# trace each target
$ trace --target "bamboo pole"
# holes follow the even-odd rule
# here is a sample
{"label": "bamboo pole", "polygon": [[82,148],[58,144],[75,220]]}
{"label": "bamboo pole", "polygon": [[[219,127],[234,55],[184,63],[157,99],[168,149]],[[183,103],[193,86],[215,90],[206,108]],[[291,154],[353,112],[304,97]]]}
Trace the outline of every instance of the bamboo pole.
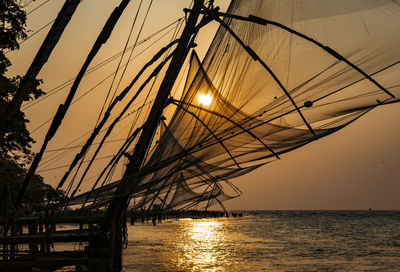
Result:
{"label": "bamboo pole", "polygon": [[76,92],[85,73],[88,67],[104,43],[106,43],[112,32],[117,22],[128,4],[131,0],[122,0],[119,6],[115,8],[107,20],[103,28],[97,38],[78,74],[64,103],[65,104],[60,104],[48,131],[45,137],[45,139],[40,150],[36,155],[31,165],[22,185],[16,204],[16,209],[21,203],[22,197],[31,178],[34,174],[37,168],[49,141],[52,139],[62,122],[63,119],[68,109],[71,104]]}
{"label": "bamboo pole", "polygon": [[46,37],[29,68],[22,80],[20,85],[8,107],[4,117],[0,118],[0,124],[1,138],[4,137],[6,123],[11,120],[12,117],[19,112],[22,103],[26,97],[29,89],[33,87],[33,84],[38,74],[48,59],[59,40],[81,0],[66,0]]}
{"label": "bamboo pole", "polygon": [[129,195],[126,190],[130,187],[131,180],[128,177],[138,172],[141,166],[148,148],[161,116],[172,87],[180,70],[182,64],[188,52],[190,40],[195,31],[196,25],[204,0],[195,0],[194,5],[180,39],[164,78],[161,84],[148,118],[143,127],[142,132],[129,163],[128,164],[123,178],[106,213],[104,222],[101,230],[106,231],[110,230],[111,222],[114,222],[116,219],[121,217],[129,201]]}

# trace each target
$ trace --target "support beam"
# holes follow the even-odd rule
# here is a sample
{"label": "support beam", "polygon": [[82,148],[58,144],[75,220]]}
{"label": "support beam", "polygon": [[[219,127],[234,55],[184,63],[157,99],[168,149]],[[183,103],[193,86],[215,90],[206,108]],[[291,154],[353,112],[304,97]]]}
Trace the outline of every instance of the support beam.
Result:
{"label": "support beam", "polygon": [[[201,8],[205,0],[195,0],[192,12],[190,14],[186,25],[166,73],[159,90],[148,118],[143,127],[141,135],[136,146],[130,162],[128,163],[124,178],[121,182],[109,207],[106,212],[105,219],[101,230],[106,231],[110,230],[111,223],[122,216],[123,211],[126,209],[129,201],[129,195],[125,195],[127,190],[130,186],[128,177],[140,171],[140,169],[154,133],[171,90],[190,47],[190,40],[194,33],[197,21],[199,17]],[[124,195],[123,198],[119,195]]]}
{"label": "support beam", "polygon": [[35,156],[21,187],[16,204],[16,209],[21,203],[23,195],[27,187],[39,164],[45,150],[49,142],[54,136],[67,112],[68,109],[71,104],[76,92],[85,73],[90,64],[104,43],[106,43],[112,32],[117,22],[128,4],[131,0],[122,0],[119,6],[115,8],[109,17],[91,49],[75,80],[65,101],[64,104],[60,104],[48,131],[46,135],[40,151]]}
{"label": "support beam", "polygon": [[[134,85],[146,70],[146,69],[159,59],[165,52],[178,42],[178,40],[175,40],[169,44],[161,49],[158,53],[154,55],[152,59],[142,67],[142,68],[133,79],[129,85],[115,98],[104,114],[103,117],[94,130],[84,145],[81,150],[75,157],[68,169],[58,184],[57,189],[63,186],[64,183],[67,178],[79,161],[86,154],[96,137],[98,135],[110,116],[111,112],[118,103],[123,100],[128,93]],[[130,100],[129,105],[126,109],[132,104],[143,89],[145,85],[142,85],[132,99]],[[102,141],[98,149],[99,150],[107,137],[103,137]],[[156,68],[157,71],[162,68]],[[108,131],[106,135],[110,135]],[[152,73],[153,76],[156,73]],[[148,80],[145,82],[149,82],[149,78]],[[165,63],[165,61],[162,62]]]}
{"label": "support beam", "polygon": [[[167,56],[155,69],[151,74],[139,88],[135,94],[131,99],[125,106],[124,108],[119,114],[113,121],[111,125],[107,128],[106,132],[101,141],[101,142],[97,148],[96,153],[98,153],[99,152],[101,147],[104,143],[107,138],[111,133],[114,128],[126,112],[130,107],[137,97],[145,87],[151,80],[154,77],[158,74],[163,67],[170,59],[173,55],[172,53],[171,55]],[[69,172],[67,172],[64,176],[62,180],[60,182],[57,188],[57,189],[60,188],[65,181],[68,176]],[[80,183],[83,182],[81,178]],[[81,186],[80,185],[79,183],[77,187]],[[76,160],[77,164],[78,160]],[[70,167],[72,170],[71,166]],[[75,191],[77,190],[76,188]],[[72,197],[74,196],[73,194]]]}
{"label": "support beam", "polygon": [[[123,151],[124,153],[128,147],[129,149],[129,147],[141,130],[141,126],[132,133],[117,153],[109,162],[105,168],[102,171],[96,180],[91,189],[87,194],[86,200],[83,202],[82,207],[83,208],[87,201],[88,201],[91,194],[95,189],[98,183],[101,179],[107,170],[107,169],[111,168],[110,169],[103,182],[100,187],[104,186],[104,182],[106,181],[109,174],[113,165],[117,164],[120,159],[123,155]],[[94,201],[93,202],[97,201],[96,200],[99,195],[99,191]]]}
{"label": "support beam", "polygon": [[[266,144],[259,138],[253,133],[252,134],[251,130],[246,129],[241,125],[233,120],[227,117],[222,114],[218,113],[214,111],[208,110],[202,107],[201,107],[191,104],[183,102],[181,103],[185,103],[183,104],[196,108],[214,115],[222,118],[230,122],[251,136],[259,142],[266,148],[275,156],[278,158],[276,159],[280,159],[280,157]],[[181,101],[173,100],[177,103],[173,103],[176,105]]]}
{"label": "support beam", "polygon": [[26,97],[28,90],[33,87],[33,82],[48,59],[59,40],[70,20],[81,1],[79,0],[66,0],[40,48],[22,80],[20,85],[8,107],[4,117],[0,118],[0,124],[1,138],[3,138],[5,131],[4,131],[6,123],[10,121],[13,116],[18,113],[22,104]]}
{"label": "support beam", "polygon": [[232,14],[217,12],[216,14],[223,17],[235,19],[256,23],[262,25],[272,25],[282,29],[289,32],[310,42],[314,44],[322,49],[334,57],[341,61],[343,61],[361,74],[375,85],[384,92],[393,98],[396,98],[390,91],[385,88],[379,83],[376,81],[359,67],[354,64],[347,59],[338,52],[328,46],[324,45],[312,38],[306,35],[284,25],[274,21],[269,20],[252,15],[246,17]]}
{"label": "support beam", "polygon": [[278,78],[275,74],[263,60],[259,57],[257,53],[252,50],[250,46],[246,45],[230,27],[218,17],[218,12],[216,13],[204,7],[205,12],[212,18],[228,31],[231,35],[243,48],[254,60],[259,62],[267,72],[271,75],[274,80],[282,90],[289,99],[293,105],[303,121],[306,125],[311,133],[317,140],[318,138],[316,134],[309,123],[308,123],[300,109],[294,100]]}
{"label": "support beam", "polygon": [[174,101],[172,101],[172,103],[183,110],[191,115],[205,127],[217,141],[225,150],[238,167],[238,168],[242,168],[240,166],[233,156],[224,144],[221,139],[219,139],[207,125],[197,116],[192,112],[184,108],[180,105]]}

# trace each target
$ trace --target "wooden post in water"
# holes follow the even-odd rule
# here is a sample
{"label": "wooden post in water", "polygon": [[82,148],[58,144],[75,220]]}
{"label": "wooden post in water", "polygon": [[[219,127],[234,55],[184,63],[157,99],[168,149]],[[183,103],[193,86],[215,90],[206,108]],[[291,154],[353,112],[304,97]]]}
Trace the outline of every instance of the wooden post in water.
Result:
{"label": "wooden post in water", "polygon": [[45,233],[46,239],[45,244],[46,250],[45,248],[46,253],[49,253],[50,251],[50,244],[48,240],[48,238],[51,234],[51,226],[49,221],[47,220],[46,219],[45,226]]}
{"label": "wooden post in water", "polygon": [[127,191],[131,186],[129,176],[139,171],[151,140],[153,134],[157,127],[158,122],[161,116],[172,87],[180,70],[180,68],[187,54],[190,39],[194,32],[196,23],[204,0],[194,0],[195,3],[185,28],[182,34],[167,71],[163,80],[160,86],[159,91],[154,102],[148,118],[143,127],[142,132],[129,163],[128,163],[123,179],[120,184],[111,203],[110,207],[106,210],[105,220],[102,226],[102,230],[106,231],[110,230],[111,225],[116,219],[121,217],[126,207],[129,197]]}
{"label": "wooden post in water", "polygon": [[[29,235],[36,235],[37,233],[38,225],[36,220],[30,220],[28,224],[28,231]],[[36,242],[30,242],[29,245],[29,253],[32,254],[37,254],[39,250],[38,247],[38,243]]]}
{"label": "wooden post in water", "polygon": [[[12,217],[12,221],[9,223],[11,224],[10,226],[11,236],[16,236],[16,218],[14,217]],[[15,258],[15,253],[16,255],[15,249],[15,245],[14,243],[10,243],[10,260],[14,260]]]}
{"label": "wooden post in water", "polygon": [[[39,230],[39,234],[43,234],[44,233],[43,218],[40,218],[39,221],[39,226],[38,224]],[[46,253],[46,243],[42,241],[40,244],[40,253],[42,254]]]}
{"label": "wooden post in water", "polygon": [[122,218],[118,218],[116,221],[112,222],[111,231],[111,248],[110,252],[111,258],[111,271],[122,271],[122,224],[124,224]]}
{"label": "wooden post in water", "polygon": [[[7,235],[7,218],[6,216],[2,217],[4,218],[3,224],[2,228],[3,226],[3,237],[6,237]],[[3,244],[3,260],[7,260],[7,253],[8,245],[5,241]]]}
{"label": "wooden post in water", "polygon": [[129,176],[139,171],[152,138],[163,111],[164,107],[174,83],[190,47],[190,40],[195,31],[196,24],[199,17],[204,0],[195,0],[194,5],[175,51],[160,87],[148,117],[143,127],[141,135],[136,145],[132,156],[126,168],[124,177],[114,195],[112,202],[106,212],[105,218],[101,228],[105,232],[111,231],[112,259],[112,266],[113,271],[121,271],[122,241],[122,236],[123,224],[127,224],[121,220],[129,202],[129,193],[132,184],[137,182],[129,179]]}

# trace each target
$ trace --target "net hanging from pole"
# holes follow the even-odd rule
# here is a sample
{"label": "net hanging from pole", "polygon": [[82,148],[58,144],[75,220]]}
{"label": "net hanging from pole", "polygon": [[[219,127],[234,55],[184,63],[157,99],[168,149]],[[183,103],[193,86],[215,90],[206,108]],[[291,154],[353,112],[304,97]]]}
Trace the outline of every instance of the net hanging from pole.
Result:
{"label": "net hanging from pole", "polygon": [[[129,177],[133,185],[126,194],[131,194],[135,199],[135,208],[150,208],[155,205],[166,208],[187,207],[199,203],[217,203],[240,195],[240,191],[226,180],[243,175],[277,159],[284,154],[343,128],[377,106],[399,101],[400,89],[400,36],[397,29],[400,24],[400,4],[395,1],[340,0],[336,1],[322,0],[297,1],[293,0],[236,0],[231,3],[227,13],[247,17],[251,15],[278,23],[262,25],[252,22],[229,18],[224,18],[224,23],[239,37],[243,44],[239,43],[224,26],[219,28],[203,61],[193,52],[190,58],[190,66],[180,100],[173,96],[166,108],[175,110],[159,127],[160,137],[154,137],[151,151],[138,174]],[[106,206],[118,186],[118,181],[92,191],[89,195],[98,195],[96,202]],[[274,74],[276,79],[244,47],[244,43]],[[88,192],[71,200],[71,205],[79,203],[88,198]],[[302,34],[298,35],[278,26],[279,24]],[[325,47],[318,46],[303,37],[309,37]],[[339,53],[345,60],[339,58],[333,52]],[[282,86],[287,90],[287,94],[282,90]]]}

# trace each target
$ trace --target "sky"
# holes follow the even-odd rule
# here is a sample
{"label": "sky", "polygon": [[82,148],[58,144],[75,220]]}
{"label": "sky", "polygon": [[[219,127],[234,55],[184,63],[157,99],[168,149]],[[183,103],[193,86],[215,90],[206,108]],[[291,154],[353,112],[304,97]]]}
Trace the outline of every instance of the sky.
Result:
{"label": "sky", "polygon": [[[397,119],[400,114],[400,106],[395,104],[376,108],[349,126],[334,134],[316,141],[282,156],[280,160],[268,164],[244,176],[230,180],[243,191],[243,196],[223,203],[229,209],[400,209],[400,179],[398,173],[398,160],[400,153],[400,126]],[[120,1],[98,0],[85,0],[81,4],[52,55],[39,76],[44,82],[42,87],[45,92],[74,77],[102,26],[106,17]],[[96,121],[107,87],[103,86],[83,97],[81,101],[73,105],[60,131],[49,146],[49,150],[59,148],[90,129],[91,124]],[[64,100],[68,87],[40,103],[25,110],[27,117],[31,122],[28,126],[37,142],[33,149],[38,149],[49,123],[36,130],[42,124],[54,113],[57,107]],[[155,0],[149,13],[149,19],[153,23],[145,25],[139,40],[184,15],[181,8],[189,5],[190,1],[173,1]],[[109,43],[104,46],[93,62],[92,66],[122,50],[139,2],[133,0],[112,35]],[[24,74],[45,35],[48,28],[21,44],[20,51],[8,53],[13,65],[9,70],[10,75]],[[32,33],[54,19],[63,1],[52,0],[28,16],[28,28]],[[119,61],[115,61],[86,77],[77,95],[82,95],[102,78],[114,70]],[[199,35],[197,50],[201,58],[204,54],[216,28],[216,24],[212,24]],[[143,62],[157,51],[151,49],[136,59],[127,69],[127,74],[133,74]],[[56,169],[40,173],[49,184],[55,185],[63,171]],[[70,154],[50,164],[42,164],[39,171],[67,165],[71,158]],[[120,135],[115,135],[114,140],[126,136],[127,121],[120,126]],[[45,1],[38,0],[30,4],[27,10],[32,10]],[[226,1],[214,1],[224,10],[227,6]],[[143,10],[148,7],[149,1],[143,0]],[[121,81],[121,86],[125,86],[129,80],[125,78]],[[144,11],[138,16],[138,22],[144,18]],[[160,43],[166,43],[170,37],[160,39]],[[116,171],[123,172],[123,165]],[[139,47],[133,55],[141,52]],[[133,31],[137,34],[138,26]],[[110,142],[109,149],[114,148]],[[103,156],[110,155],[104,152]]]}

